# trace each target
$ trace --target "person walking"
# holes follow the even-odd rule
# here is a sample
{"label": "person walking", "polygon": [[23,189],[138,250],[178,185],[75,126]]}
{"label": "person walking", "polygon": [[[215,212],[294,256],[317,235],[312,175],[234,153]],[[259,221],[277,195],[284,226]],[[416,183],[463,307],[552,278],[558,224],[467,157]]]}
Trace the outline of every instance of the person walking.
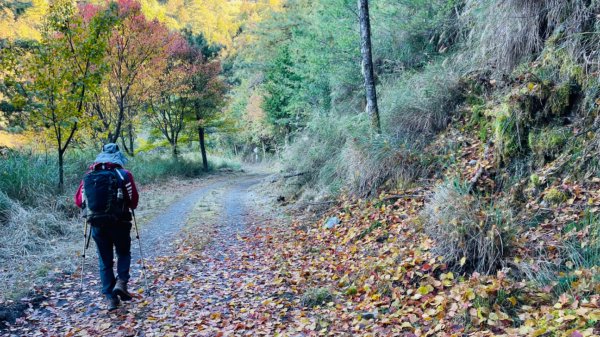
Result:
{"label": "person walking", "polygon": [[[76,205],[84,211],[84,216],[91,227],[91,236],[95,241],[99,258],[99,269],[101,284],[101,293],[105,296],[106,308],[110,311],[117,309],[121,301],[128,301],[133,299],[126,288],[130,277],[131,251],[131,239],[130,235],[132,215],[131,211],[137,208],[139,197],[132,173],[123,168],[128,160],[120,151],[117,144],[110,143],[103,146],[102,152],[98,155],[81,182],[74,198]],[[115,277],[113,268],[114,251],[117,257],[117,277]]]}

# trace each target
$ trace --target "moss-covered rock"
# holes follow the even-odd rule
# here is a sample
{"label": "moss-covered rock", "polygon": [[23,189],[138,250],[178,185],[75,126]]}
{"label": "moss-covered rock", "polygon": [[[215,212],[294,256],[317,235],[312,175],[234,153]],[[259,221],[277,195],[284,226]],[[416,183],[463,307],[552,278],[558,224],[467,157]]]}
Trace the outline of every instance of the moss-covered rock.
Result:
{"label": "moss-covered rock", "polygon": [[552,205],[558,205],[566,201],[567,201],[568,197],[566,193],[555,187],[553,187],[546,191],[543,200]]}
{"label": "moss-covered rock", "polygon": [[525,148],[524,145],[525,132],[524,127],[517,114],[508,104],[503,104],[497,111],[493,127],[494,133],[494,139],[498,156],[500,161],[506,164],[513,158],[524,152]]}
{"label": "moss-covered rock", "polygon": [[548,161],[556,158],[564,147],[569,139],[569,133],[567,129],[563,128],[545,128],[538,131],[533,131],[529,133],[528,142],[529,147],[542,163],[543,164]]}
{"label": "moss-covered rock", "polygon": [[557,117],[565,115],[568,111],[571,104],[572,86],[570,82],[566,82],[558,85],[552,88],[546,105],[546,109],[549,115],[553,117]]}

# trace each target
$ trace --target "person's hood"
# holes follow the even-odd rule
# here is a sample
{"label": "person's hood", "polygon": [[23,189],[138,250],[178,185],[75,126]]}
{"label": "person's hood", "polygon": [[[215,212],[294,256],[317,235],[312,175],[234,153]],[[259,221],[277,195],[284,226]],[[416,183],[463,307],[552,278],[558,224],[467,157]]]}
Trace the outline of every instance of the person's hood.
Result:
{"label": "person's hood", "polygon": [[117,144],[113,143],[109,143],[103,146],[103,151],[95,158],[95,163],[113,163],[121,166],[122,168],[127,162],[127,158],[121,153]]}

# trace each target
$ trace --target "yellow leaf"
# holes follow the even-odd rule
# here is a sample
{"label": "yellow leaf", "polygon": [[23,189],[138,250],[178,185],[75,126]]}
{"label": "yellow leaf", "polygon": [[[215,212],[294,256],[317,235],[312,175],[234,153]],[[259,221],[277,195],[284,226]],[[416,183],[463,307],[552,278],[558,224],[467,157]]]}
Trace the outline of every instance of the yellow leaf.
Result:
{"label": "yellow leaf", "polygon": [[466,257],[462,257],[460,261],[460,265],[461,267],[465,265],[466,261]]}
{"label": "yellow leaf", "polygon": [[467,289],[465,293],[467,299],[470,300],[474,300],[476,296],[473,290],[474,289]]}
{"label": "yellow leaf", "polygon": [[428,286],[422,286],[417,289],[418,293],[422,295],[426,295],[430,293],[433,289],[434,288],[430,285],[426,285]]}
{"label": "yellow leaf", "polygon": [[402,329],[406,328],[411,329],[412,329],[412,326],[410,322],[403,322],[401,326]]}

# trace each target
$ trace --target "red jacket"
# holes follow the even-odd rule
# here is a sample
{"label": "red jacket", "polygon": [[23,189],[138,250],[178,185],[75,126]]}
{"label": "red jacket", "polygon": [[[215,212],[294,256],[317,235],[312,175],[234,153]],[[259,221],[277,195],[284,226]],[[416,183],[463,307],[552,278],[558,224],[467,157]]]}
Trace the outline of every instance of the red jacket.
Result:
{"label": "red jacket", "polygon": [[[139,195],[134,180],[133,175],[127,170],[123,169],[120,165],[111,163],[93,163],[89,168],[88,173],[94,169],[98,165],[105,165],[105,168],[108,169],[118,168],[125,172],[127,176],[127,181],[126,188],[127,186],[126,203],[127,207],[131,209],[136,209],[138,204],[139,199]],[[83,204],[83,197],[82,193],[83,187],[83,180],[82,180],[76,193],[74,197],[74,200],[77,207],[82,208]]]}

